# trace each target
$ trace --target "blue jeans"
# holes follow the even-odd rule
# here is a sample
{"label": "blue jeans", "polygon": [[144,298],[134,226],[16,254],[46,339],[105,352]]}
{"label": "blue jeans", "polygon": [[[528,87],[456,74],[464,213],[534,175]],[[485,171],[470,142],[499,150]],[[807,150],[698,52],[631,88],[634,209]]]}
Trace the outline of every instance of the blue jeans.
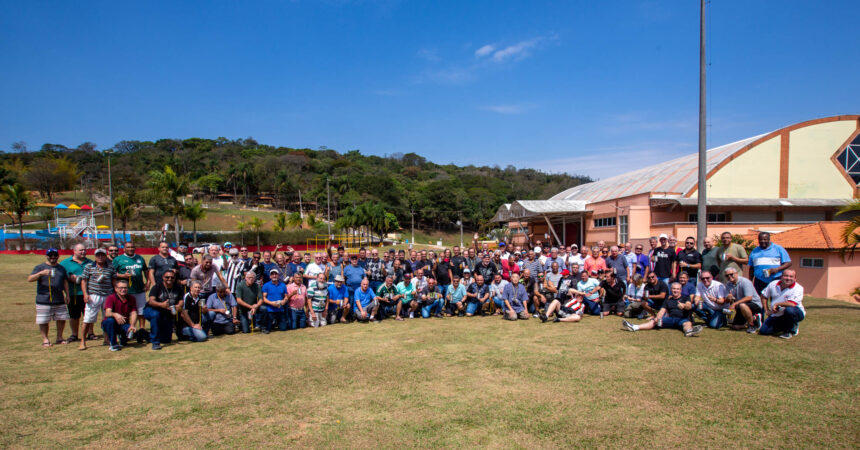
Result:
{"label": "blue jeans", "polygon": [[173,333],[174,319],[170,311],[159,308],[152,307],[147,305],[144,309],[144,316],[150,323],[150,340],[152,344],[171,343]]}
{"label": "blue jeans", "polygon": [[240,329],[242,333],[248,333],[251,331],[251,327],[255,324],[259,326],[264,323],[262,310],[258,310],[256,314],[253,317],[253,322],[248,316],[248,312],[251,310],[243,311],[240,309],[238,318],[240,322]]}
{"label": "blue jeans", "polygon": [[274,327],[275,323],[277,323],[277,326],[280,331],[286,331],[288,328],[288,320],[286,311],[281,310],[273,312],[267,310],[265,323],[264,330],[271,331]]}
{"label": "blue jeans", "polygon": [[583,299],[583,304],[585,308],[586,312],[592,315],[597,315],[601,314],[601,307],[600,303],[599,299],[593,300]]}
{"label": "blue jeans", "polygon": [[671,287],[670,284],[671,277],[667,277],[665,278],[659,278],[659,282],[660,281],[666,284],[667,287]]}
{"label": "blue jeans", "polygon": [[335,305],[331,305],[327,312],[327,320],[328,324],[331,324],[341,320],[344,316],[345,312],[344,308],[339,308]]}
{"label": "blue jeans", "polygon": [[399,300],[388,303],[384,302],[379,302],[379,309],[377,314],[379,319],[390,317],[394,317],[396,314],[396,307]]}
{"label": "blue jeans", "polygon": [[720,310],[715,310],[709,307],[704,302],[698,307],[694,307],[694,312],[697,312],[705,321],[709,328],[717,329],[721,328],[727,324],[727,320],[725,315],[720,308]]}
{"label": "blue jeans", "polygon": [[[119,325],[113,317],[109,317],[104,319],[101,325],[102,329],[108,337],[111,346],[123,345],[123,346],[127,344],[127,335],[130,325],[127,321],[125,324]],[[117,339],[117,331],[120,331],[119,340],[119,345]]]}
{"label": "blue jeans", "polygon": [[496,307],[500,309],[504,309],[504,301],[500,298],[502,297],[494,297],[492,300]]}
{"label": "blue jeans", "polygon": [[666,315],[661,319],[662,323],[658,328],[665,329],[671,329],[669,328],[683,330],[683,326],[685,322],[690,322],[690,320],[685,318],[681,318],[671,317]]}
{"label": "blue jeans", "polygon": [[442,299],[438,299],[430,303],[421,303],[421,314],[423,318],[429,318],[433,314],[437,314],[441,313],[443,303]]}
{"label": "blue jeans", "polygon": [[303,309],[298,309],[288,308],[287,315],[288,313],[288,325],[290,330],[305,328],[307,325],[307,320],[305,312]]}
{"label": "blue jeans", "polygon": [[189,326],[186,326],[181,329],[182,336],[190,341],[195,342],[202,342],[207,340],[208,336],[207,332],[201,329],[196,329]]}
{"label": "blue jeans", "polygon": [[466,314],[473,315],[478,311],[482,311],[483,302],[481,302],[477,300],[470,300],[466,302]]}
{"label": "blue jeans", "polygon": [[805,319],[805,315],[800,308],[792,306],[785,308],[783,314],[780,316],[770,316],[763,322],[758,334],[765,335],[789,332],[795,333],[799,323]]}

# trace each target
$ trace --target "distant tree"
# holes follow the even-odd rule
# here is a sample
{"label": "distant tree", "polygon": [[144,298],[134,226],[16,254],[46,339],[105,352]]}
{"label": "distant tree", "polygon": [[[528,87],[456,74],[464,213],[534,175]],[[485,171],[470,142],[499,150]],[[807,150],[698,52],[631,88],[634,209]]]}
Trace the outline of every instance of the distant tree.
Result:
{"label": "distant tree", "polygon": [[19,240],[20,250],[24,250],[23,216],[32,209],[29,195],[25,188],[20,184],[6,185],[2,187],[2,201],[0,201],[0,205],[2,205],[4,212],[12,220],[13,224],[17,218],[20,233]]}
{"label": "distant tree", "polygon": [[310,228],[314,228],[319,222],[314,212],[309,212],[306,217],[305,221]]}
{"label": "distant tree", "polygon": [[260,233],[265,221],[258,217],[253,217],[247,222],[247,226],[256,234],[256,240],[258,251],[260,247]]}
{"label": "distant tree", "polygon": [[151,198],[162,212],[173,217],[174,223],[174,228],[176,243],[180,242],[179,230],[180,226],[180,216],[182,215],[184,207],[181,198],[190,192],[190,183],[187,175],[178,175],[170,166],[165,166],[163,171],[154,170],[149,172],[149,180],[147,184],[150,190]]}
{"label": "distant tree", "polygon": [[274,218],[273,231],[284,231],[287,227],[287,214],[284,212],[280,212],[275,214]]}
{"label": "distant tree", "polygon": [[240,220],[236,222],[236,227],[240,234],[240,245],[244,245],[244,232],[247,227],[248,227],[248,223],[244,221]]}
{"label": "distant tree", "polygon": [[836,213],[836,215],[851,214],[855,214],[848,221],[842,230],[841,236],[845,247],[840,250],[840,255],[843,260],[848,259],[853,259],[854,254],[860,244],[860,200],[854,199]]}
{"label": "distant tree", "polygon": [[127,194],[121,193],[114,198],[114,217],[119,220],[120,220],[122,228],[122,237],[121,241],[125,243],[125,237],[126,235],[128,222],[133,218],[136,212],[136,205],[132,202]]}
{"label": "distant tree", "polygon": [[291,226],[292,227],[301,227],[303,220],[303,219],[298,211],[290,213],[287,217],[287,225]]}
{"label": "distant tree", "polygon": [[202,192],[206,194],[211,195],[215,193],[220,185],[225,181],[218,173],[208,173],[196,179],[192,184],[195,191]]}
{"label": "distant tree", "polygon": [[28,149],[28,146],[26,142],[22,141],[15,141],[11,146],[11,148],[14,152],[19,153],[26,153]]}
{"label": "distant tree", "polygon": [[202,207],[202,203],[198,201],[199,202],[193,202],[190,204],[186,205],[183,211],[183,217],[188,220],[192,221],[193,227],[193,244],[197,245],[197,234],[196,223],[201,220],[205,219],[207,213],[205,209]]}
{"label": "distant tree", "polygon": [[75,185],[79,175],[76,164],[65,157],[42,157],[33,161],[28,169],[24,174],[23,179],[28,186],[37,191],[50,202],[53,201],[53,194],[59,191],[69,189]]}

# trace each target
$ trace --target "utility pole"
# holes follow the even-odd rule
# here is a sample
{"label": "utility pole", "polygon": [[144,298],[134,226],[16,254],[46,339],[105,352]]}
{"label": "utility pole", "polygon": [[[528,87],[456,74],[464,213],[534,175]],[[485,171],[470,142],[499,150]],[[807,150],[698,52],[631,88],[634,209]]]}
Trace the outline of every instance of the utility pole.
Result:
{"label": "utility pole", "polygon": [[458,223],[460,227],[460,248],[462,249],[464,245],[463,240],[463,228],[462,215],[462,211],[458,211]]}
{"label": "utility pole", "polygon": [[298,192],[300,211],[300,217],[303,218],[303,211],[302,202],[301,191],[299,188]]}
{"label": "utility pole", "polygon": [[415,242],[414,233],[414,209],[410,208],[411,216],[411,238],[410,242],[413,247],[414,247]]}
{"label": "utility pole", "polygon": [[703,248],[703,241],[707,233],[707,203],[706,180],[707,172],[706,125],[706,76],[705,41],[706,37],[705,22],[705,0],[700,0],[700,39],[699,114],[698,178],[697,228],[697,245],[700,250]]}
{"label": "utility pole", "polygon": [[328,233],[331,237],[331,228],[330,207],[330,195],[329,180],[327,176],[326,180],[327,196],[327,215],[328,229]]}
{"label": "utility pole", "polygon": [[[109,189],[109,198],[110,206],[109,204],[110,219],[111,241],[112,245],[116,245],[116,240],[114,224],[114,200],[112,190],[111,163],[111,157],[113,150],[109,149],[104,151],[108,156],[108,167]],[[125,236],[123,236],[123,240],[125,243]]]}

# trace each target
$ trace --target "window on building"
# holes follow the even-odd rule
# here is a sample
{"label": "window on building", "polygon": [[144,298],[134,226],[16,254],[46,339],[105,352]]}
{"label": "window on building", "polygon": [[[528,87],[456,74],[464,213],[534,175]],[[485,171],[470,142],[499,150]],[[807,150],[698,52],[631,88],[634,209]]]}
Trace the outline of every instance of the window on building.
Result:
{"label": "window on building", "polygon": [[601,228],[612,227],[616,226],[616,216],[611,216],[613,217],[597,218],[594,219],[594,228]]}
{"label": "window on building", "polygon": [[844,150],[837,155],[837,161],[841,167],[853,180],[855,184],[860,184],[860,135],[858,135]]}
{"label": "window on building", "polygon": [[[727,217],[726,213],[708,213],[708,223],[723,223],[727,222]],[[698,213],[690,213],[688,217],[688,222],[693,223],[698,221]]]}
{"label": "window on building", "polygon": [[823,268],[824,264],[823,263],[823,258],[801,258],[800,267],[803,268]]}
{"label": "window on building", "polygon": [[624,243],[628,242],[629,235],[628,228],[628,215],[623,215],[618,217],[619,223],[619,238],[618,243]]}

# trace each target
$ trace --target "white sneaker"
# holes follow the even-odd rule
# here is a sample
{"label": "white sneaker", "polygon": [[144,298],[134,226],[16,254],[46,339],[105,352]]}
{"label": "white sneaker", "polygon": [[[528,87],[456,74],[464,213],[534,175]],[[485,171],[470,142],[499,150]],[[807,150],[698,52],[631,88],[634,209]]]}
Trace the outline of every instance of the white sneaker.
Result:
{"label": "white sneaker", "polygon": [[414,313],[410,312],[409,315],[409,319],[414,319]]}

